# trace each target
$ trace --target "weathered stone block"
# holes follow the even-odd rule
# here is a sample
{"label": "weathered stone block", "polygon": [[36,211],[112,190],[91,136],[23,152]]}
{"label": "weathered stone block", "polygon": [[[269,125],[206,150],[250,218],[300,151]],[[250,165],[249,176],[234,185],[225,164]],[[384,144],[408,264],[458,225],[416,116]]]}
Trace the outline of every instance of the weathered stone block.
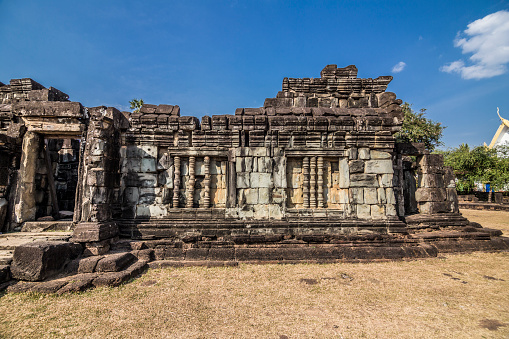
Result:
{"label": "weathered stone block", "polygon": [[395,196],[393,188],[386,188],[386,194],[387,204],[395,204],[396,202]]}
{"label": "weathered stone block", "polygon": [[386,193],[384,188],[378,188],[377,191],[378,199],[378,203],[381,204],[385,204],[387,201],[386,196],[385,192]]}
{"label": "weathered stone block", "polygon": [[122,173],[136,172],[140,172],[141,170],[141,159],[137,158],[127,158],[122,160],[122,164],[121,169]]}
{"label": "weathered stone block", "polygon": [[350,197],[349,201],[354,204],[363,204],[364,202],[364,189],[362,188],[350,188],[349,191]]}
{"label": "weathered stone block", "polygon": [[356,206],[357,213],[357,217],[361,219],[369,219],[371,216],[371,205],[361,204]]}
{"label": "weathered stone block", "polygon": [[139,182],[139,186],[142,187],[156,187],[157,185],[157,181],[158,177],[157,174],[149,173],[138,173],[137,175],[137,179]]}
{"label": "weathered stone block", "polygon": [[117,286],[126,281],[134,277],[142,272],[146,266],[146,261],[138,261],[133,264],[123,271],[117,272],[110,272],[101,274],[96,277],[92,282],[93,285],[97,287],[102,286],[113,286],[111,287]]}
{"label": "weathered stone block", "polygon": [[370,150],[367,148],[359,148],[358,151],[358,159],[363,160],[369,160],[370,158]]}
{"label": "weathered stone block", "polygon": [[386,159],[391,159],[391,154],[387,152],[383,152],[375,150],[371,150],[370,153],[370,155],[371,159],[375,160]]}
{"label": "weathered stone block", "polygon": [[419,187],[434,188],[441,188],[445,187],[444,182],[444,177],[442,174],[428,173],[424,173],[418,176],[419,186]]}
{"label": "weathered stone block", "polygon": [[347,150],[348,158],[350,160],[357,160],[358,158],[358,149],[356,148],[351,148]]}
{"label": "weathered stone block", "polygon": [[282,209],[280,205],[270,204],[266,206],[268,206],[268,210],[269,218],[272,219],[281,220],[284,215]]}
{"label": "weathered stone block", "polygon": [[99,241],[107,239],[112,238],[118,234],[118,226],[114,222],[108,223],[88,223],[82,222],[77,225],[75,229],[73,234],[72,241],[77,242],[88,242]]}
{"label": "weathered stone block", "polygon": [[[451,207],[450,212],[457,213],[459,213],[458,199],[457,192],[455,188],[448,188],[450,187],[446,188],[447,201],[449,202]],[[502,196],[502,193],[500,193],[500,196]],[[497,201],[494,202],[497,203]]]}
{"label": "weathered stone block", "polygon": [[364,188],[364,203],[367,204],[377,204],[378,202],[378,195],[377,188]]}
{"label": "weathered stone block", "polygon": [[36,281],[40,281],[60,272],[66,263],[80,255],[83,249],[81,245],[69,242],[55,241],[39,241],[15,247],[11,269],[12,277],[19,280]]}
{"label": "weathered stone block", "polygon": [[380,179],[380,186],[383,187],[393,187],[393,178],[394,178],[393,174],[383,174],[379,177]]}
{"label": "weathered stone block", "polygon": [[253,205],[253,218],[256,219],[268,219],[270,216],[269,209],[269,205]]}
{"label": "weathered stone block", "polygon": [[151,217],[149,205],[141,204],[136,206],[136,217],[145,218]]}
{"label": "weathered stone block", "polygon": [[250,177],[251,187],[256,188],[268,187],[272,187],[273,186],[271,173],[251,173]]}
{"label": "weathered stone block", "polygon": [[425,188],[421,187],[416,190],[415,197],[417,202],[438,202],[445,201],[447,196],[446,193],[446,189],[444,188]]}
{"label": "weathered stone block", "polygon": [[167,205],[152,204],[154,205],[149,205],[149,212],[151,217],[163,217],[167,215],[168,214]]}
{"label": "weathered stone block", "polygon": [[378,186],[378,182],[376,174],[351,174],[350,177],[350,187],[376,187]]}
{"label": "weathered stone block", "polygon": [[138,203],[141,204],[151,204],[155,202],[156,196],[155,188],[141,188],[139,191],[139,198]]}
{"label": "weathered stone block", "polygon": [[138,146],[138,154],[143,158],[149,158],[156,159],[158,151],[157,146],[149,145],[140,145],[142,146]]}
{"label": "weathered stone block", "polygon": [[104,204],[108,202],[109,200],[109,196],[110,190],[106,187],[95,187],[93,186],[89,188],[90,195],[89,193],[89,195],[92,199],[92,203],[95,204]]}
{"label": "weathered stone block", "polygon": [[374,219],[382,219],[386,217],[385,212],[384,206],[382,205],[371,205],[371,217]]}
{"label": "weathered stone block", "polygon": [[361,160],[351,160],[353,161],[349,161],[349,169],[350,173],[364,173],[364,169],[365,161]]}
{"label": "weathered stone block", "polygon": [[237,173],[237,178],[236,185],[237,183],[237,188],[249,188],[251,187],[250,180],[251,177],[249,172],[240,172],[242,173]]}
{"label": "weathered stone block", "polygon": [[91,256],[86,258],[78,259],[78,266],[77,273],[92,273],[94,272],[98,262],[102,259],[105,258],[101,255],[94,255],[96,256]]}
{"label": "weathered stone block", "polygon": [[263,147],[240,147],[235,149],[235,156],[238,157],[238,156],[245,157],[266,157],[270,156],[270,152],[269,148]]}
{"label": "weathered stone block", "polygon": [[450,206],[448,202],[437,202],[432,201],[428,202],[422,202],[418,203],[419,212],[423,214],[429,214],[442,213],[449,212],[450,208]]}
{"label": "weathered stone block", "polygon": [[246,157],[242,158],[244,161],[244,168],[246,172],[250,172],[253,171],[253,164],[254,158],[252,157]]}
{"label": "weathered stone block", "polygon": [[136,260],[135,256],[129,252],[124,253],[119,253],[108,255],[99,260],[95,269],[96,272],[117,272],[121,270]]}
{"label": "weathered stone block", "polygon": [[156,173],[156,162],[155,158],[144,158],[142,159],[141,160],[141,172],[150,173]]}
{"label": "weathered stone block", "polygon": [[286,158],[284,157],[275,157],[274,160],[273,175],[274,183],[274,187],[279,188],[285,188],[287,187],[286,166]]}
{"label": "weathered stone block", "polygon": [[263,187],[265,188],[259,188],[258,191],[259,194],[258,201],[259,204],[268,204],[270,201],[270,194],[272,190],[269,188]]}
{"label": "weathered stone block", "polygon": [[235,164],[236,166],[236,172],[238,173],[242,172],[246,172],[244,161],[244,158],[242,157],[237,157],[236,160]]}
{"label": "weathered stone block", "polygon": [[350,174],[349,163],[347,158],[341,158],[339,162],[339,188],[346,188],[350,187]]}
{"label": "weathered stone block", "polygon": [[130,159],[137,159],[141,157],[142,156],[141,151],[138,147],[137,145],[127,145],[126,148],[126,157]]}
{"label": "weathered stone block", "polygon": [[271,199],[272,203],[277,204],[281,204],[284,202],[286,194],[285,193],[285,189],[279,188],[274,188],[272,191],[271,195]]}
{"label": "weathered stone block", "polygon": [[427,154],[417,158],[418,165],[422,168],[427,167],[443,167],[443,155],[441,154]]}
{"label": "weathered stone block", "polygon": [[272,171],[272,159],[269,157],[259,157],[257,158],[258,166],[258,172],[267,173],[273,172]]}
{"label": "weathered stone block", "polygon": [[245,199],[245,203],[248,204],[252,205],[253,204],[258,204],[259,194],[258,189],[247,188],[249,189],[243,189],[243,195]]}
{"label": "weathered stone block", "polygon": [[107,253],[110,249],[110,239],[109,239],[101,241],[85,243],[85,248],[83,254],[83,256],[96,256],[101,255]]}
{"label": "weathered stone block", "polygon": [[368,160],[370,161],[366,161],[365,168],[365,173],[375,173],[380,174],[393,173],[393,165],[391,160]]}
{"label": "weathered stone block", "polygon": [[346,204],[350,203],[349,194],[349,190],[347,189],[340,189],[337,191],[338,195],[338,203],[341,204]]}
{"label": "weathered stone block", "polygon": [[386,204],[385,207],[385,212],[386,216],[390,217],[395,216],[397,216],[397,213],[396,208],[394,204]]}

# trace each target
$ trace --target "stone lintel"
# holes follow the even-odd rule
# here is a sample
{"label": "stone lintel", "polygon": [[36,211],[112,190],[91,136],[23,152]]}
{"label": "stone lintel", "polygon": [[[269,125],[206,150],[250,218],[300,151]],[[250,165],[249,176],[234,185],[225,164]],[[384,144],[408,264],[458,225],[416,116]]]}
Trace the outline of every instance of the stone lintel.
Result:
{"label": "stone lintel", "polygon": [[41,116],[52,117],[71,117],[82,118],[84,110],[82,105],[78,102],[37,101],[25,101],[12,104],[12,113],[27,117],[37,117]]}

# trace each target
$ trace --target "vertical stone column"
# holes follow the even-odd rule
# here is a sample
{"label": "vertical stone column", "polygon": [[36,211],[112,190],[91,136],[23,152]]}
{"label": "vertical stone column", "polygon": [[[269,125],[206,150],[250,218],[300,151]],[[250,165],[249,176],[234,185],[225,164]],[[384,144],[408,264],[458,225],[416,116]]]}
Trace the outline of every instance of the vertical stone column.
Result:
{"label": "vertical stone column", "polygon": [[317,158],[317,194],[318,192],[317,199],[317,207],[319,208],[323,208],[324,206],[324,199],[323,192],[324,194],[323,185],[323,167],[324,163],[323,158],[321,156]]}
{"label": "vertical stone column", "polygon": [[309,157],[304,157],[303,162],[303,191],[303,207],[308,209],[310,205],[309,200]]}
{"label": "vertical stone column", "polygon": [[205,155],[204,160],[204,182],[203,180],[204,186],[204,197],[203,201],[204,205],[203,207],[208,208],[210,207],[210,182],[211,178],[210,173],[210,157]]}
{"label": "vertical stone column", "polygon": [[23,140],[21,162],[19,171],[19,175],[17,191],[17,196],[15,206],[15,222],[18,223],[35,220],[36,214],[35,189],[35,175],[37,164],[38,155],[40,148],[40,135],[30,131],[25,133]]}
{"label": "vertical stone column", "polygon": [[174,160],[174,172],[173,193],[173,208],[178,208],[179,206],[179,199],[180,179],[180,157],[175,155]]}
{"label": "vertical stone column", "polygon": [[317,207],[316,194],[316,157],[311,157],[310,164],[310,208],[315,208]]}
{"label": "vertical stone column", "polygon": [[227,194],[226,207],[229,208],[235,207],[237,204],[237,186],[236,179],[237,177],[236,168],[235,151],[231,149],[228,154],[228,158],[227,181]]}
{"label": "vertical stone column", "polygon": [[194,156],[190,156],[192,157],[189,157],[189,178],[186,197],[186,208],[192,208],[193,206],[194,191],[195,185],[195,167],[196,159]]}

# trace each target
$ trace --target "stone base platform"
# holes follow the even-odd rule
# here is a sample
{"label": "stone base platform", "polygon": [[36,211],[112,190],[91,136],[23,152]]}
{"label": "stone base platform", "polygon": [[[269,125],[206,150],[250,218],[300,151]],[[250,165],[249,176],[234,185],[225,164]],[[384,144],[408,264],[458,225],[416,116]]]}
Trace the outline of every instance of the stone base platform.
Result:
{"label": "stone base platform", "polygon": [[121,239],[113,243],[111,252],[105,255],[80,257],[68,263],[60,275],[38,282],[28,282],[12,280],[0,284],[0,290],[5,288],[9,292],[23,292],[30,291],[42,293],[58,293],[77,292],[100,286],[117,286],[141,274],[147,267],[152,268],[201,266],[210,267],[236,267],[239,263],[250,264],[281,264],[314,263],[360,262],[414,259],[435,257],[442,253],[481,251],[509,251],[509,237],[493,236],[491,231],[485,231],[481,228],[476,231],[435,231],[404,235],[369,235],[346,238],[341,241],[337,239],[327,243],[312,243],[318,238],[296,241],[290,241],[271,244],[252,243],[236,244],[231,242],[211,241],[200,241],[192,243],[176,242],[169,240],[133,240]]}
{"label": "stone base platform", "polygon": [[473,203],[465,202],[459,202],[459,205],[458,203],[460,209],[469,209],[486,210],[507,211],[509,212],[509,204],[501,204],[491,203],[477,202]]}
{"label": "stone base platform", "polygon": [[[185,239],[191,236],[198,236],[216,240],[224,240],[237,242],[238,238],[242,243],[246,237],[267,236],[270,243],[272,237],[297,238],[301,236],[317,234],[326,234],[326,238],[353,234],[407,234],[408,230],[405,224],[397,218],[386,220],[373,221],[355,219],[347,220],[337,220],[333,221],[310,217],[294,220],[251,220],[247,221],[223,219],[175,219],[169,218],[122,220],[118,223],[120,236],[126,238],[147,240],[154,239]],[[258,242],[263,243],[261,237]]]}
{"label": "stone base platform", "polygon": [[[469,222],[458,213],[445,213],[431,216],[419,215],[406,216],[404,222],[397,220],[365,223],[361,220],[345,220],[334,223],[321,220],[307,220],[307,222],[267,221],[232,222],[228,220],[197,220],[193,223],[181,220],[146,220],[123,224],[119,223],[120,237],[113,237],[101,242],[109,242],[105,253],[98,254],[87,250],[87,242],[83,246],[84,251],[79,257],[67,263],[60,274],[39,282],[26,282],[10,280],[8,265],[0,266],[1,275],[0,288],[13,292],[32,291],[48,293],[62,293],[82,290],[99,286],[116,286],[140,274],[147,267],[153,268],[198,266],[213,267],[236,266],[240,263],[251,264],[280,264],[358,262],[413,259],[436,257],[442,253],[450,253],[480,251],[509,251],[509,238],[503,237],[501,231],[482,227],[478,224]],[[70,233],[48,232],[32,234],[32,238],[27,237],[28,233],[21,232],[9,235],[19,246],[39,238],[73,241]]]}

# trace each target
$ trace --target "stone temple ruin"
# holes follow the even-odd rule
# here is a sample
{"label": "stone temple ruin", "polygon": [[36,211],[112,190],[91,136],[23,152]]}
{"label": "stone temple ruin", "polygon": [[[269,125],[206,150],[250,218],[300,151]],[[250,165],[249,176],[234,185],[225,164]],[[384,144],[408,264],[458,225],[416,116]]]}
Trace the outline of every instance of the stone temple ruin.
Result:
{"label": "stone temple ruin", "polygon": [[233,115],[204,116],[200,121],[194,116],[181,116],[179,106],[144,104],[138,113],[121,112],[113,107],[85,107],[55,88],[46,88],[31,79],[12,79],[9,85],[0,84],[0,227],[3,232],[42,229],[61,224],[74,231],[71,240],[55,250],[56,243],[37,243],[29,256],[23,248],[16,249],[10,271],[17,280],[40,280],[45,277],[43,263],[37,272],[22,260],[39,260],[43,253],[61,253],[52,272],[84,270],[85,263],[93,267],[86,273],[99,272],[107,259],[117,272],[136,262],[140,268],[148,261],[194,262],[265,262],[328,261],[360,259],[387,259],[436,256],[441,251],[500,250],[509,249],[509,242],[496,231],[470,224],[459,212],[453,171],[443,165],[442,155],[430,154],[420,144],[396,144],[393,135],[401,129],[403,116],[400,99],[386,89],[393,77],[387,76],[365,79],[357,78],[357,67],[328,65],[321,71],[320,78],[285,78],[280,92],[273,98],[267,98],[262,108],[238,108]]}

